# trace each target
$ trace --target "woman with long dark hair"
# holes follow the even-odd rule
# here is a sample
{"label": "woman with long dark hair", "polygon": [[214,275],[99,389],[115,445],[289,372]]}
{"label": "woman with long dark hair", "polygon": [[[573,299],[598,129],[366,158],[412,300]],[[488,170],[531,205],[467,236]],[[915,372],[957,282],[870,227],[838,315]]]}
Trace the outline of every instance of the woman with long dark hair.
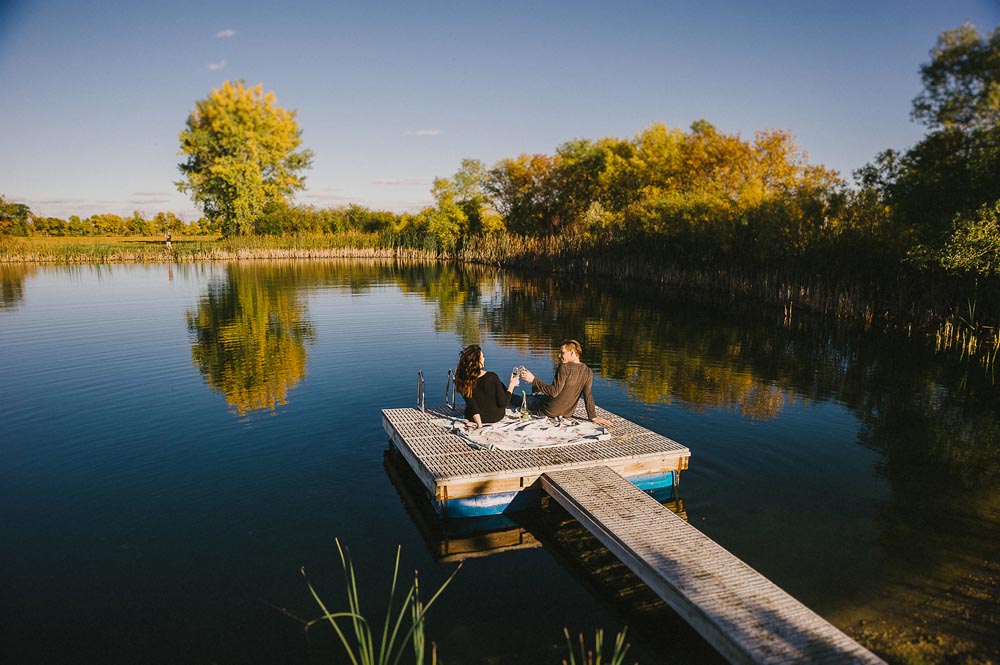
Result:
{"label": "woman with long dark hair", "polygon": [[506,389],[497,374],[484,370],[485,358],[480,345],[470,345],[462,350],[455,375],[455,387],[466,401],[465,418],[477,427],[502,420],[505,415],[505,409],[510,400],[513,391],[520,382],[517,374],[512,374]]}

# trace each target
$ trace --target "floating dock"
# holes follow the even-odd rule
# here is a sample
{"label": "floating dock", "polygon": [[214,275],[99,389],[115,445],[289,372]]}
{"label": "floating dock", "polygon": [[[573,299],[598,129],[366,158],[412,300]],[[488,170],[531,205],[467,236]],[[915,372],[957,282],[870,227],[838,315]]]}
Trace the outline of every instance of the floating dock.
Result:
{"label": "floating dock", "polygon": [[[406,460],[426,489],[438,515],[449,518],[486,516],[529,505],[540,493],[536,481],[545,472],[605,465],[643,489],[672,492],[679,482],[680,472],[688,467],[690,452],[685,446],[600,408],[598,414],[612,422],[608,429],[612,436],[609,441],[589,441],[578,444],[521,450],[478,450],[471,447],[468,441],[433,423],[438,418],[461,417],[462,409],[446,406],[426,409],[402,408],[383,410],[383,426],[393,445]],[[581,403],[575,417],[587,419]]]}
{"label": "floating dock", "polygon": [[[611,440],[524,450],[481,450],[472,448],[466,440],[430,422],[435,419],[460,416],[460,410],[451,406],[424,410],[409,408],[383,410],[383,424],[393,447],[411,468],[440,517],[464,517],[493,515],[534,505],[542,490],[551,496],[729,661],[735,663],[885,663],[876,656],[665,507],[642,489],[676,489],[681,470],[687,469],[691,451],[680,444],[598,407],[599,415],[611,421]],[[524,529],[515,534],[516,542],[471,542],[441,555],[468,556],[476,549],[493,550],[538,546]]]}

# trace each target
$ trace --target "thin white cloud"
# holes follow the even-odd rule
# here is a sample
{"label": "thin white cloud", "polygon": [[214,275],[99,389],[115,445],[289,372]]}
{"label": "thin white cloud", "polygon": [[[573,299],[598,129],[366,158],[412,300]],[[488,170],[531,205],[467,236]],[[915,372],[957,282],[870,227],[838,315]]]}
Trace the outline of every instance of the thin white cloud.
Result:
{"label": "thin white cloud", "polygon": [[230,29],[229,28],[218,31],[215,36],[219,38],[229,38],[233,37],[237,34],[236,30]]}
{"label": "thin white cloud", "polygon": [[396,206],[397,212],[404,212],[417,213],[429,207],[433,207],[436,202],[432,199],[425,199],[418,201],[413,200],[402,202]]}
{"label": "thin white cloud", "polygon": [[426,179],[414,178],[406,178],[402,179],[379,179],[370,181],[371,184],[378,185],[396,186],[407,185],[423,185],[428,186],[432,183]]}
{"label": "thin white cloud", "polygon": [[227,60],[222,60],[217,62],[212,62],[207,65],[207,69],[211,71],[217,71],[223,69],[227,64]]}
{"label": "thin white cloud", "polygon": [[318,190],[309,190],[298,195],[297,198],[305,201],[317,203],[356,203],[361,200],[356,197],[347,196],[336,189],[326,188]]}
{"label": "thin white cloud", "polygon": [[[77,198],[47,198],[43,199],[33,199],[27,202],[29,206],[34,205],[73,205],[75,204],[90,203],[86,200]],[[10,200],[17,200],[17,197],[14,197]]]}
{"label": "thin white cloud", "polygon": [[421,136],[437,136],[443,134],[442,130],[436,129],[418,129],[420,130],[411,131],[407,132],[408,135]]}

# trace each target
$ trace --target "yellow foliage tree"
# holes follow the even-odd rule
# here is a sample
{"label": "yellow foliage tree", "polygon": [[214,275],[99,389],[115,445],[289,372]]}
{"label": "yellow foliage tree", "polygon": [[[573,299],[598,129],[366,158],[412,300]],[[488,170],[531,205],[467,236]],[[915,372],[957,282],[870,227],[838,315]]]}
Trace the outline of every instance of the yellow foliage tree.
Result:
{"label": "yellow foliage tree", "polygon": [[201,206],[207,219],[221,228],[224,235],[248,234],[268,203],[287,200],[290,195],[304,187],[304,177],[299,173],[310,167],[313,154],[310,150],[298,150],[301,144],[301,132],[295,120],[296,111],[288,111],[278,106],[273,92],[264,92],[262,86],[248,87],[243,81],[227,82],[198,103],[188,118],[186,129],[180,133],[181,153],[188,158],[178,166],[184,178],[175,184],[181,192],[190,194],[197,205]]}

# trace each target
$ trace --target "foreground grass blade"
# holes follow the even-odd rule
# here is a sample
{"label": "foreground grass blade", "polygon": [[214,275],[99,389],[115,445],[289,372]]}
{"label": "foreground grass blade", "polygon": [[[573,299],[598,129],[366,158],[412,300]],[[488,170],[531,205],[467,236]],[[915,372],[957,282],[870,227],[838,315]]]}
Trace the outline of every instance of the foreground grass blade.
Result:
{"label": "foreground grass blade", "polygon": [[[310,583],[306,581],[308,589],[323,613],[320,618],[307,622],[307,629],[319,621],[327,621],[334,630],[353,665],[397,665],[409,646],[413,647],[416,665],[423,665],[426,647],[424,624],[427,612],[462,567],[460,563],[425,605],[419,598],[418,576],[415,570],[413,584],[402,598],[398,611],[393,618],[401,553],[401,547],[397,547],[387,608],[377,649],[373,630],[361,611],[357,577],[349,553],[339,540],[335,539],[346,585],[345,594],[349,610],[341,612],[331,612]],[[353,642],[340,626],[338,620],[349,620],[353,630]],[[411,626],[400,638],[404,621],[409,616]],[[432,645],[432,663],[437,663],[436,645]]]}

